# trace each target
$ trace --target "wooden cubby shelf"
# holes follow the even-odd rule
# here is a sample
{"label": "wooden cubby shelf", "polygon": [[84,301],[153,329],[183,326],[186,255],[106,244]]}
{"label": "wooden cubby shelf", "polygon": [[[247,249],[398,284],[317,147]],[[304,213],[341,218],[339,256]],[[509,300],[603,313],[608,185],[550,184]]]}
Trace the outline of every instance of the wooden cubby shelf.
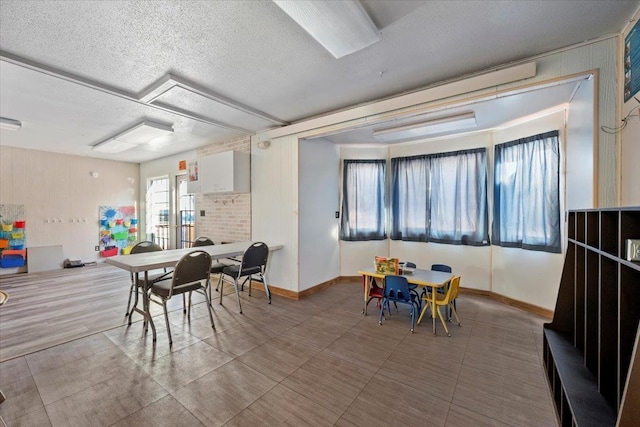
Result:
{"label": "wooden cubby shelf", "polygon": [[560,426],[595,426],[599,427],[640,425],[640,353],[638,348],[640,336],[640,263],[625,260],[626,239],[640,239],[640,207],[571,211],[568,215],[568,241],[565,261],[552,323],[544,324],[544,366]]}

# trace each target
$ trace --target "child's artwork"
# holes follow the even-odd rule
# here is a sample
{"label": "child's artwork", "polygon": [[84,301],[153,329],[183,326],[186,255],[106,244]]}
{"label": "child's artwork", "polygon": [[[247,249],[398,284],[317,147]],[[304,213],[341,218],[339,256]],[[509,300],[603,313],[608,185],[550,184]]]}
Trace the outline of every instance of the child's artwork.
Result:
{"label": "child's artwork", "polygon": [[128,254],[137,241],[137,226],[138,222],[134,206],[122,206],[118,207],[110,206],[99,206],[99,213],[100,223],[99,244],[102,257],[114,256],[120,254]]}

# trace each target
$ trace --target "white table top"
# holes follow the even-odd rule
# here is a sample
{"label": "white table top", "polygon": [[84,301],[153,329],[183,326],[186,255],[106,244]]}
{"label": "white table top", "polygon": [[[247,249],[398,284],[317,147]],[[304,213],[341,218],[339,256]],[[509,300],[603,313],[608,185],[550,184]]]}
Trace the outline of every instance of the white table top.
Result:
{"label": "white table top", "polygon": [[[421,286],[441,287],[445,285],[450,279],[454,277],[453,273],[449,273],[438,271],[419,269],[415,269],[412,273],[402,275],[406,277],[409,283]],[[368,269],[363,269],[358,272],[359,274],[379,278],[383,278],[387,275],[381,273],[377,273],[374,268],[366,268]]]}
{"label": "white table top", "polygon": [[[106,258],[105,262],[133,273],[146,271],[175,266],[175,265],[181,257],[195,250],[202,250],[210,254],[213,259],[225,258],[242,255],[249,246],[256,242],[247,242],[249,241],[215,245],[181,249],[176,249],[153,252],[115,256]],[[270,251],[282,249],[282,245],[268,245]]]}

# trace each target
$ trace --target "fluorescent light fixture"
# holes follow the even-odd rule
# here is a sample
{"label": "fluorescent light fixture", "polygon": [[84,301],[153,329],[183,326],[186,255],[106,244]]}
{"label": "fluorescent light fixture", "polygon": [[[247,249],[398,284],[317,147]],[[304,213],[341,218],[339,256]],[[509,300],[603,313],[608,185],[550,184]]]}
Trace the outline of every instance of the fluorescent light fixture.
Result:
{"label": "fluorescent light fixture", "polygon": [[12,119],[1,117],[0,118],[0,127],[1,129],[17,131],[21,129],[22,124],[20,121]]}
{"label": "fluorescent light fixture", "polygon": [[324,1],[301,0],[272,0],[279,7],[326,49],[337,59],[360,50],[381,40],[381,34],[358,0]]}
{"label": "fluorescent light fixture", "polygon": [[472,111],[464,114],[439,118],[433,120],[417,123],[410,124],[403,126],[378,130],[373,132],[373,137],[381,142],[392,142],[415,139],[433,134],[462,130],[477,126],[475,115]]}
{"label": "fluorescent light fixture", "polygon": [[171,126],[148,121],[144,121],[92,147],[94,151],[113,154],[121,152],[135,147],[139,145],[148,143],[158,138],[169,134],[173,132],[173,128]]}

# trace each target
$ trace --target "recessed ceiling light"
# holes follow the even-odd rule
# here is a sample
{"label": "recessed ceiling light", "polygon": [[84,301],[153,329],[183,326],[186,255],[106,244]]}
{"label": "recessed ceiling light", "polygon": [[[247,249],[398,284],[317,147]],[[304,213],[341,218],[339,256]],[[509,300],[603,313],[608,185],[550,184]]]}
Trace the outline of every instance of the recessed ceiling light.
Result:
{"label": "recessed ceiling light", "polygon": [[381,40],[380,32],[358,0],[327,1],[291,0],[272,0],[279,7],[326,49],[337,59],[360,50]]}
{"label": "recessed ceiling light", "polygon": [[107,139],[92,147],[94,151],[113,154],[121,152],[135,147],[139,145],[148,143],[158,138],[169,134],[173,132],[173,128],[168,125],[148,121],[144,121],[114,136]]}
{"label": "recessed ceiling light", "polygon": [[8,118],[0,117],[0,127],[1,129],[10,130],[16,131],[21,129],[22,125],[20,121]]}

